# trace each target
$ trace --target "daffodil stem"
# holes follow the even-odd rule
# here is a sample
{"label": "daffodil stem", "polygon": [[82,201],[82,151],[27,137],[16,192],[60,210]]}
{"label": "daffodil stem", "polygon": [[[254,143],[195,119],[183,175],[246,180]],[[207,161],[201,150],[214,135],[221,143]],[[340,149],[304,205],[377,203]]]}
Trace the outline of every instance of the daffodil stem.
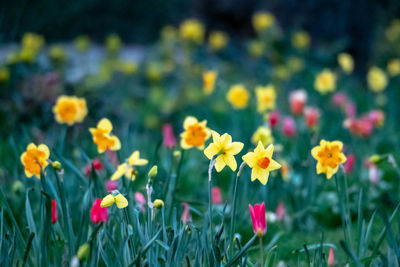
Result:
{"label": "daffodil stem", "polygon": [[243,168],[246,164],[247,163],[243,162],[242,163],[240,166],[236,176],[234,188],[233,193],[233,208],[231,217],[231,221],[230,236],[229,234],[230,240],[230,254],[232,257],[233,253],[233,248],[234,250],[233,242],[235,227],[236,212],[237,206],[237,194],[238,184],[239,178],[241,174]]}
{"label": "daffodil stem", "polygon": [[260,256],[259,254],[260,259],[259,257],[260,263],[260,267],[263,267],[264,266],[263,255],[264,254],[263,251],[263,243],[262,236],[263,235],[259,236],[259,248]]}
{"label": "daffodil stem", "polygon": [[47,188],[46,177],[41,168],[41,170],[40,179],[44,196],[45,203],[44,208],[44,216],[45,224],[44,222],[45,227],[43,231],[43,237],[44,245],[42,246],[41,265],[42,266],[48,266],[48,251],[49,241],[51,233],[51,200],[47,192],[48,192]]}
{"label": "daffodil stem", "polygon": [[341,216],[343,232],[344,232],[344,237],[347,244],[349,244],[349,239],[347,226],[346,213],[344,208],[344,204],[343,199],[341,193],[339,182],[337,176],[338,175],[335,175],[336,191],[337,191],[339,208]]}
{"label": "daffodil stem", "polygon": [[134,248],[133,243],[130,236],[129,231],[129,218],[128,213],[126,208],[123,209],[124,218],[126,226],[126,233],[128,241],[128,244],[130,248],[131,252],[131,257],[134,258]]}
{"label": "daffodil stem", "polygon": [[215,160],[216,159],[212,158],[209,165],[208,174],[208,192],[209,208],[208,206],[209,211],[209,215],[210,233],[210,240],[212,253],[214,257],[213,239],[213,235],[212,214],[212,170],[215,164]]}

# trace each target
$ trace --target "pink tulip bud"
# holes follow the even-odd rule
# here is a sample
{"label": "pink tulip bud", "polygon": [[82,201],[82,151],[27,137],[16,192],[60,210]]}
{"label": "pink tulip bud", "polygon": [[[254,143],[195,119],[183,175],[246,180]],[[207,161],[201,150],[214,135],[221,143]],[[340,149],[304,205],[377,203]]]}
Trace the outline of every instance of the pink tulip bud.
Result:
{"label": "pink tulip bud", "polygon": [[286,211],[285,207],[283,203],[279,203],[276,209],[275,214],[276,212],[276,217],[277,221],[281,221],[284,217],[286,213]]}
{"label": "pink tulip bud", "polygon": [[345,164],[344,165],[344,172],[347,173],[351,173],[353,170],[355,162],[355,155],[353,154],[351,154],[347,156],[347,159]]}
{"label": "pink tulip bud", "polygon": [[333,266],[335,264],[334,255],[334,251],[332,247],[330,247],[330,249],[328,257],[328,263],[327,261],[328,266]]}
{"label": "pink tulip bud", "polygon": [[192,218],[190,212],[190,207],[188,203],[187,202],[183,202],[182,205],[184,208],[181,219],[183,223],[191,222],[192,220]]}
{"label": "pink tulip bud", "polygon": [[173,128],[171,124],[164,124],[162,128],[163,138],[163,146],[170,148],[174,147],[176,144],[176,140],[174,135]]}
{"label": "pink tulip bud", "polygon": [[320,112],[319,112],[318,108],[310,107],[306,107],[304,111],[305,120],[307,127],[312,128],[316,126],[318,124],[320,116]]}
{"label": "pink tulip bud", "polygon": [[295,123],[292,117],[285,117],[283,120],[283,133],[288,137],[294,137],[296,133]]}
{"label": "pink tulip bud", "polygon": [[108,192],[112,192],[112,191],[117,189],[118,187],[118,181],[116,180],[112,181],[114,180],[110,180],[106,181],[106,188]]}
{"label": "pink tulip bud", "polygon": [[136,192],[134,196],[135,198],[136,203],[140,211],[144,212],[145,210],[144,206],[146,202],[146,200],[144,196],[140,192]]}
{"label": "pink tulip bud", "polygon": [[267,231],[266,217],[265,208],[265,203],[263,202],[264,203],[254,205],[254,209],[249,203],[249,208],[253,226],[253,232],[259,236],[263,236]]}
{"label": "pink tulip bud", "polygon": [[52,211],[51,216],[51,220],[52,224],[55,224],[57,222],[58,216],[57,207],[56,200],[51,200],[51,207]]}
{"label": "pink tulip bud", "polygon": [[367,117],[367,119],[369,119],[375,127],[379,127],[383,125],[384,123],[385,114],[382,111],[378,110],[372,110],[366,115]]}
{"label": "pink tulip bud", "polygon": [[222,203],[222,196],[221,191],[219,187],[216,186],[212,188],[212,201],[213,205],[221,205]]}
{"label": "pink tulip bud", "polygon": [[307,94],[305,90],[303,89],[299,89],[301,90],[296,90],[290,93],[289,99],[291,112],[295,115],[301,115],[303,112],[304,107],[307,100]]}
{"label": "pink tulip bud", "polygon": [[349,118],[354,118],[356,115],[356,107],[354,103],[352,102],[348,102],[346,105],[346,117]]}
{"label": "pink tulip bud", "polygon": [[340,92],[333,94],[333,104],[338,107],[344,107],[347,103],[347,99],[346,95]]}
{"label": "pink tulip bud", "polygon": [[280,117],[280,116],[279,112],[275,111],[273,111],[269,113],[269,123],[271,128],[273,128],[278,124]]}
{"label": "pink tulip bud", "polygon": [[108,221],[108,209],[106,208],[101,207],[101,202],[102,200],[98,198],[98,199],[95,200],[92,206],[92,208],[90,212],[90,216],[93,223],[96,224],[102,222]]}

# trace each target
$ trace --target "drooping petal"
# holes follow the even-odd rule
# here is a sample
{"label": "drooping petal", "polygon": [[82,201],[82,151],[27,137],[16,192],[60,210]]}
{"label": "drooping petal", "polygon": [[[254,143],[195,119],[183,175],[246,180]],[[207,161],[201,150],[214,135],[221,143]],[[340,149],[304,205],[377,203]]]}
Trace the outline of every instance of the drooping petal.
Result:
{"label": "drooping petal", "polygon": [[235,171],[237,168],[237,164],[234,156],[230,155],[223,155],[223,159],[227,166],[228,165],[231,169],[233,171]]}
{"label": "drooping petal", "polygon": [[260,182],[264,185],[266,185],[268,181],[269,175],[269,171],[265,170],[260,168],[259,177],[257,177]]}
{"label": "drooping petal", "polygon": [[115,136],[111,136],[110,138],[114,141],[114,145],[110,148],[112,151],[116,151],[120,149],[121,148],[121,144],[119,138]]}
{"label": "drooping petal", "polygon": [[118,208],[120,209],[124,208],[128,206],[128,200],[121,194],[119,194],[114,197],[115,198],[115,202]]}
{"label": "drooping petal", "polygon": [[100,206],[104,208],[105,207],[109,207],[113,205],[115,201],[113,195],[110,194],[106,196],[102,199]]}
{"label": "drooping petal", "polygon": [[215,170],[216,168],[217,172],[220,172],[226,165],[226,164],[224,160],[222,155],[219,155],[215,160]]}
{"label": "drooping petal", "polygon": [[127,168],[127,164],[125,163],[121,164],[117,167],[117,169],[111,177],[110,179],[113,181],[118,179],[122,177],[126,172]]}

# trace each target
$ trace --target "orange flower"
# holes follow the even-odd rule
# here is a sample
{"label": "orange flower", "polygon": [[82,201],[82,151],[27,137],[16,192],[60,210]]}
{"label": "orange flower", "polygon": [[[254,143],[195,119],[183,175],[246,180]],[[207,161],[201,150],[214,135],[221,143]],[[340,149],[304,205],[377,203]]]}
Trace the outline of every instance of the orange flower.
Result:
{"label": "orange flower", "polygon": [[41,144],[37,147],[34,143],[30,143],[27,147],[26,151],[22,154],[20,158],[21,162],[24,166],[25,175],[29,178],[33,176],[34,174],[39,180],[40,176],[41,170],[45,169],[49,163],[48,164],[48,160],[50,153],[48,148],[45,144]]}
{"label": "orange flower", "polygon": [[121,148],[121,144],[119,138],[115,136],[111,136],[110,134],[113,128],[111,122],[106,118],[102,118],[97,125],[97,128],[90,128],[89,130],[91,133],[93,138],[93,142],[98,146],[98,153],[102,153],[107,149],[115,151],[120,149]]}
{"label": "orange flower", "polygon": [[322,139],[319,146],[315,146],[311,151],[312,156],[318,161],[316,166],[317,174],[324,173],[326,174],[327,179],[330,179],[338,170],[340,164],[346,162],[346,156],[342,153],[343,143],[339,141],[334,141],[330,142]]}
{"label": "orange flower", "polygon": [[184,149],[189,149],[193,147],[196,147],[201,150],[204,149],[204,145],[206,140],[210,137],[211,133],[210,134],[210,129],[206,127],[207,121],[205,120],[199,122],[195,117],[189,116],[185,119],[183,126],[185,130],[185,132],[181,133],[180,138],[181,136],[181,147]]}
{"label": "orange flower", "polygon": [[77,122],[82,122],[86,115],[87,111],[86,102],[84,98],[79,98],[75,96],[67,96],[63,95],[58,98],[56,103],[53,108],[53,112],[55,116],[56,121],[59,123],[65,123],[69,125],[72,125]]}

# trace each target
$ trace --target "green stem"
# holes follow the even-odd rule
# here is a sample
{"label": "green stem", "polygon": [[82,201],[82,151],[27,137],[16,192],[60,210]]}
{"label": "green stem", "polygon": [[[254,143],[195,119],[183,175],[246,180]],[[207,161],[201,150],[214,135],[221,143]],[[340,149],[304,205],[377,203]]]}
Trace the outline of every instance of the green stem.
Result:
{"label": "green stem", "polygon": [[210,233],[210,236],[211,248],[214,259],[215,259],[214,251],[213,236],[212,216],[212,170],[215,164],[215,160],[213,157],[210,161],[208,172],[208,197],[209,203],[208,207],[209,215]]}
{"label": "green stem", "polygon": [[43,238],[44,243],[42,247],[41,264],[41,266],[48,266],[48,252],[49,242],[51,231],[51,200],[48,194],[47,186],[46,182],[46,178],[42,170],[41,169],[40,179],[42,187],[42,189],[44,193],[45,206],[44,207],[44,216],[45,220],[42,239]]}
{"label": "green stem", "polygon": [[128,244],[130,248],[131,252],[131,254],[132,260],[135,256],[134,249],[134,246],[129,233],[129,218],[128,213],[126,208],[123,209],[124,218],[126,226],[126,233],[128,240]]}
{"label": "green stem", "polygon": [[263,255],[263,243],[262,236],[263,235],[259,236],[259,250],[260,254],[259,256],[260,258],[259,257],[260,263],[260,267],[263,267],[264,266]]}
{"label": "green stem", "polygon": [[336,189],[338,197],[339,205],[339,209],[341,214],[342,226],[344,233],[344,237],[347,244],[349,244],[349,239],[348,235],[347,228],[346,216],[344,208],[343,199],[341,195],[341,192],[338,179],[336,173],[335,176]]}

